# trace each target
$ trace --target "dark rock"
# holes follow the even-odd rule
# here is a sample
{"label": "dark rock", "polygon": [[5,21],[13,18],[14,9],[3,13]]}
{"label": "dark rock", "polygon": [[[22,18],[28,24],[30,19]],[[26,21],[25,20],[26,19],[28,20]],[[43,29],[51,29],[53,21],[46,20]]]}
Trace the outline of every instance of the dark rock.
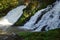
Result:
{"label": "dark rock", "polygon": [[59,18],[60,20],[60,15]]}
{"label": "dark rock", "polygon": [[49,25],[47,25],[43,26],[44,27],[40,30],[42,31],[45,31],[45,28]]}
{"label": "dark rock", "polygon": [[53,18],[53,15],[50,15],[50,18]]}
{"label": "dark rock", "polygon": [[23,38],[15,34],[10,34],[12,35],[7,35],[3,36],[5,35],[0,36],[0,40],[23,40]]}

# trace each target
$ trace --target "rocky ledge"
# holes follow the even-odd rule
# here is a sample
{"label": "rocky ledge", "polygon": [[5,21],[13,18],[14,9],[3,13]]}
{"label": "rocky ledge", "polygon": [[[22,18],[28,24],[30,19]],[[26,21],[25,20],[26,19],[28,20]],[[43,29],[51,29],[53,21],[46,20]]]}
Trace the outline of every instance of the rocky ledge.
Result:
{"label": "rocky ledge", "polygon": [[23,38],[13,33],[14,34],[8,34],[10,35],[6,34],[0,34],[0,40],[23,40]]}

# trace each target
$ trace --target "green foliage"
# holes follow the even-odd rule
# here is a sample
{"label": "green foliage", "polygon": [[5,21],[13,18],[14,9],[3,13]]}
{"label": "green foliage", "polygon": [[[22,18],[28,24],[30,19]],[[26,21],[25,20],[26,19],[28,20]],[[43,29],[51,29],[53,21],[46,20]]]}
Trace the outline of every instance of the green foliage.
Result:
{"label": "green foliage", "polygon": [[19,35],[25,40],[60,40],[60,29],[54,29],[56,30],[52,30],[45,32],[19,32],[18,35]]}
{"label": "green foliage", "polygon": [[0,0],[0,17],[4,16],[12,9],[18,5],[18,0]]}

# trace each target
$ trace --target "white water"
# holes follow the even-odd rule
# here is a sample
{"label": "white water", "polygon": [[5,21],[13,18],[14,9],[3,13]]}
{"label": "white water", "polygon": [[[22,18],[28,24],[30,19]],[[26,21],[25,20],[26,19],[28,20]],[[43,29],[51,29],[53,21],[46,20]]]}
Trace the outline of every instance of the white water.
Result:
{"label": "white water", "polygon": [[[44,25],[48,25],[45,30],[48,30],[59,28],[60,26],[58,28],[58,26],[60,23],[60,18],[59,20],[60,12],[60,2],[57,2],[55,6],[53,7],[55,8],[53,8],[44,15],[43,16],[41,20],[35,25],[35,26],[39,27],[38,26],[40,27],[35,30],[36,31],[41,31],[41,30]],[[53,15],[53,18],[50,17],[50,15]],[[55,13],[52,13],[53,12]],[[49,26],[49,29],[48,28]]]}
{"label": "white water", "polygon": [[36,28],[31,26],[34,26],[34,24],[37,20],[38,17],[41,16],[42,13],[41,12],[48,9],[48,8],[45,9],[39,10],[39,11],[35,13],[36,14],[32,16],[29,21],[25,24],[24,25],[23,27],[19,27],[22,28],[26,29],[24,28],[29,29],[31,29],[29,30]]}
{"label": "white water", "polygon": [[20,6],[10,11],[4,18],[8,20],[10,23],[14,24],[19,18],[22,14],[23,13],[23,9],[27,7],[23,5],[21,6]]}
{"label": "white water", "polygon": [[[19,18],[22,14],[23,13],[23,9],[27,7],[23,5],[21,6],[20,6],[14,9],[7,13],[7,15],[0,20],[0,29],[5,29],[14,24]],[[8,9],[7,8],[7,10],[8,10]]]}
{"label": "white water", "polygon": [[[55,4],[55,5],[51,10],[44,14],[40,21],[36,24],[34,26],[34,24],[39,16],[43,13],[40,13],[46,9],[46,8],[41,10],[37,12],[36,13],[34,16],[32,16],[30,20],[22,27],[19,28],[26,29],[30,29],[28,30],[32,29],[32,30],[37,27],[39,27],[35,30],[33,31],[41,31],[42,28],[46,25],[47,25],[45,29],[47,31],[53,29],[60,28],[60,18],[59,20],[60,12],[60,2],[57,1]],[[50,17],[52,14],[53,18]],[[59,27],[58,28],[58,26],[59,26]]]}

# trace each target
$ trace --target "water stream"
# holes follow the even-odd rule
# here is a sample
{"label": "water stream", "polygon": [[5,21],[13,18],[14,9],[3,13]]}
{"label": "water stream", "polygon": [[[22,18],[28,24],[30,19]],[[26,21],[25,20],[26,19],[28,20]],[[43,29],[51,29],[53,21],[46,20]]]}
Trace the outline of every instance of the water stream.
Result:
{"label": "water stream", "polygon": [[0,24],[0,29],[6,30],[4,29],[6,29],[12,25],[20,18],[23,13],[23,9],[27,7],[25,5],[21,5],[23,6],[20,6],[8,12],[6,16],[2,18],[1,17]]}
{"label": "water stream", "polygon": [[[30,29],[34,31],[47,31],[53,29],[60,28],[60,2],[56,1],[58,2],[55,2],[54,8],[53,6],[52,9],[44,14],[41,18],[41,20],[39,20],[34,26],[34,24],[37,20],[37,18],[44,12],[42,11],[47,11],[44,9],[48,9],[47,8],[39,10],[40,11],[36,12],[34,16],[32,16],[30,20],[22,27],[19,28],[26,29]],[[35,29],[34,30],[34,28],[35,28]]]}

